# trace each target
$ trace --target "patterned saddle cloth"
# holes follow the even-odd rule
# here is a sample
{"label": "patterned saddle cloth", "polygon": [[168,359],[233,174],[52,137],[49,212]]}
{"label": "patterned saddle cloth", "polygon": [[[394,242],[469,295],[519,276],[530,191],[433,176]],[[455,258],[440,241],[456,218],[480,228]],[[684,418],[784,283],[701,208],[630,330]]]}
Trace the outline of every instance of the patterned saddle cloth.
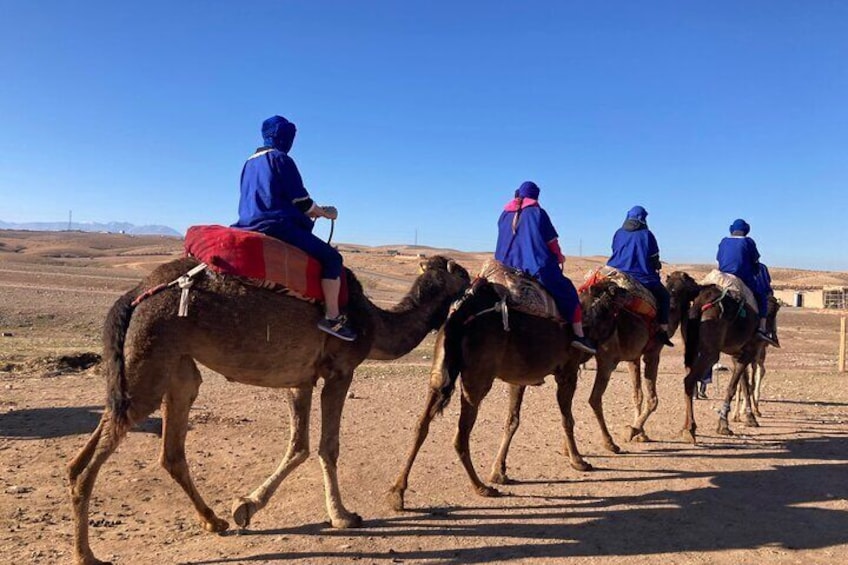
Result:
{"label": "patterned saddle cloth", "polygon": [[603,266],[587,274],[584,284],[577,290],[581,293],[599,282],[610,279],[618,286],[629,292],[623,308],[632,312],[653,320],[657,313],[657,307],[656,300],[652,293],[641,283],[627,274],[609,266]]}
{"label": "patterned saddle cloth", "polygon": [[[184,244],[186,253],[207,264],[210,269],[218,273],[240,277],[252,284],[275,291],[279,291],[310,302],[323,302],[323,294],[321,287],[321,265],[317,260],[298,248],[261,233],[216,225],[191,226],[187,231]],[[346,305],[348,300],[347,277],[341,276],[340,306]]]}
{"label": "patterned saddle cloth", "polygon": [[486,261],[481,268],[478,277],[486,280],[491,283],[500,296],[506,299],[509,306],[517,310],[530,314],[562,321],[561,316],[552,297],[539,282],[521,271],[507,266],[492,257]]}
{"label": "patterned saddle cloth", "polygon": [[738,300],[743,300],[758,314],[758,307],[755,296],[749,287],[740,279],[732,274],[722,272],[716,269],[714,269],[704,277],[700,283],[702,285],[712,284],[726,290],[733,297]]}

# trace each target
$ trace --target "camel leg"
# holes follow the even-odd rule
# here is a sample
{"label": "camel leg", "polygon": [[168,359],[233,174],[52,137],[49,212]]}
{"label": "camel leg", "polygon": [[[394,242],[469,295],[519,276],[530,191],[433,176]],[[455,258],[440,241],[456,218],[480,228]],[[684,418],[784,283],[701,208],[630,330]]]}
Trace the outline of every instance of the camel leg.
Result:
{"label": "camel leg", "polygon": [[343,408],[346,397],[353,375],[352,371],[345,373],[334,373],[331,378],[326,379],[321,396],[321,415],[322,421],[321,436],[318,454],[324,477],[326,507],[333,528],[356,528],[362,526],[362,519],[358,514],[348,511],[343,504],[338,483],[337,464],[339,453],[339,444],[340,426]]}
{"label": "camel leg", "polygon": [[463,392],[461,396],[461,408],[458,428],[454,443],[455,449],[476,493],[481,496],[487,497],[500,496],[501,492],[483,483],[475,471],[471,458],[469,445],[470,441],[470,435],[477,418],[479,405],[491,386],[491,381],[484,389],[473,391],[465,388],[465,383],[478,381],[473,376],[469,376],[467,369],[463,376]]}
{"label": "camel leg", "polygon": [[242,528],[247,527],[255,514],[265,506],[284,479],[307,459],[309,455],[309,421],[312,398],[312,386],[292,389],[286,389],[290,415],[290,437],[288,449],[283,459],[275,471],[257,488],[250,495],[236,499],[232,506],[232,515],[237,525]]}
{"label": "camel leg", "polygon": [[89,502],[95,480],[99,469],[109,456],[113,453],[121,439],[115,432],[115,427],[112,421],[111,413],[107,410],[84,446],[73,460],[68,464],[68,477],[75,524],[74,555],[74,561],[79,565],[101,565],[109,563],[96,559],[90,547],[88,529]]}
{"label": "camel leg", "polygon": [[765,367],[763,361],[759,361],[755,363],[754,375],[753,394],[752,402],[753,400],[753,412],[756,417],[763,417],[759,409],[759,404],[762,384],[765,374]]}
{"label": "camel leg", "polygon": [[738,387],[744,395],[743,404],[745,408],[744,425],[751,427],[760,427],[753,413],[752,382],[752,375],[751,371],[754,370],[755,363],[747,363],[744,368],[740,379],[740,383]]}
{"label": "camel leg", "polygon": [[497,456],[492,469],[490,481],[497,484],[507,484],[509,481],[506,471],[506,459],[511,442],[520,424],[520,412],[526,387],[517,385],[510,385],[510,402],[502,440]]}
{"label": "camel leg", "polygon": [[163,437],[160,463],[177,483],[181,486],[193,503],[204,529],[210,532],[224,532],[228,527],[228,523],[216,516],[212,509],[208,507],[195,487],[191,478],[185,455],[185,445],[190,409],[197,396],[202,378],[193,360],[188,357],[182,357],[177,375],[170,382],[170,387],[164,398],[162,406],[163,428]]}
{"label": "camel leg", "polygon": [[[631,388],[634,412],[634,422],[638,421],[642,413],[644,398],[642,387],[642,381],[641,368],[639,362],[628,361],[628,372],[631,379]],[[634,426],[630,426],[628,433],[628,441],[633,439],[640,433]]]}
{"label": "camel leg", "polygon": [[558,371],[555,375],[557,386],[557,399],[561,414],[563,426],[565,431],[565,448],[571,467],[579,471],[590,471],[594,468],[582,458],[574,439],[574,421],[572,409],[573,399],[576,389],[578,371],[576,367],[569,367],[562,371]]}
{"label": "camel leg", "polygon": [[[729,436],[734,434],[728,424],[728,416],[730,409],[730,403],[736,389],[740,384],[740,380],[747,370],[746,363],[734,359],[734,370],[726,390],[724,402],[719,411],[719,419],[717,429],[717,433]],[[743,391],[747,392],[747,382],[741,382]]]}
{"label": "camel leg", "polygon": [[[645,356],[645,373],[644,384],[647,395],[647,400],[642,411],[638,413],[630,429],[630,441],[647,442],[651,440],[645,432],[644,427],[647,420],[657,409],[658,405],[658,398],[656,386],[657,380],[659,361],[659,353],[652,355]],[[631,371],[639,372],[639,363],[635,362],[630,364]]]}
{"label": "camel leg", "polygon": [[427,397],[424,410],[418,421],[413,444],[410,449],[404,466],[387,496],[388,503],[392,509],[399,511],[404,509],[404,495],[408,485],[408,478],[415,459],[428,434],[430,423],[438,412],[438,407],[441,400],[441,393],[437,390],[430,388]]}
{"label": "camel leg", "polygon": [[603,410],[603,396],[608,386],[611,374],[618,362],[610,362],[605,359],[596,357],[597,367],[596,372],[596,376],[591,394],[589,399],[589,403],[592,408],[599,425],[604,445],[607,450],[613,453],[620,453],[621,449],[614,441],[607,427]]}
{"label": "camel leg", "polygon": [[736,422],[740,422],[740,415],[742,411],[743,407],[742,406],[744,401],[743,399],[742,384],[741,380],[737,385],[735,395],[733,401],[733,409],[730,415],[730,420]]}
{"label": "camel leg", "polygon": [[[107,406],[98,425],[89,438],[85,445],[67,467],[69,487],[74,517],[74,561],[78,564],[90,565],[107,563],[97,559],[90,548],[88,530],[90,499],[97,476],[101,467],[116,449],[128,430],[151,414],[161,402],[167,380],[160,376],[168,373],[147,366],[146,371],[136,373],[129,393],[132,403],[127,413],[125,425],[119,425],[115,422],[114,415]],[[145,375],[156,375],[156,378],[147,379]],[[132,364],[128,359],[128,367]]]}

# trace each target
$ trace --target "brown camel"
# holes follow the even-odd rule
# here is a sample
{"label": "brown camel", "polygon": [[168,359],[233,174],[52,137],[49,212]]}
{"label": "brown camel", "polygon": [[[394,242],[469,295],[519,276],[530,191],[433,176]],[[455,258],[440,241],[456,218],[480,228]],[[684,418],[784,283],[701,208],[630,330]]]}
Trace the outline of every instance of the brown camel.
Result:
{"label": "brown camel", "polygon": [[316,325],[322,311],[321,306],[243,283],[236,278],[207,274],[191,288],[188,317],[177,317],[178,291],[166,290],[133,306],[133,300],[145,290],[176,279],[198,264],[193,258],[180,259],[159,267],[142,284],[119,299],[108,314],[104,330],[104,371],[106,375],[108,402],[100,423],[68,468],[75,525],[75,560],[85,564],[103,563],[92,554],[88,537],[88,506],[97,473],[130,428],[161,406],[163,423],[161,464],[191,498],[203,527],[210,532],[223,532],[229,525],[206,504],[191,481],[184,448],[190,410],[202,380],[196,361],[238,383],[287,389],[291,421],[291,436],[287,453],[272,475],[249,495],[233,501],[233,518],[238,525],[246,527],[255,513],[265,506],[284,478],[309,457],[309,418],[313,388],[320,377],[325,381],[321,395],[321,438],[318,452],[324,477],[327,512],[334,528],[360,527],[362,518],[343,507],[337,477],[340,420],[345,399],[355,369],[365,358],[392,359],[407,353],[445,320],[450,303],[468,287],[469,277],[464,268],[443,257],[435,257],[421,263],[422,272],[409,293],[394,309],[385,312],[369,302],[354,275],[347,270],[349,290],[348,319],[360,337],[354,342],[344,342],[319,331]]}
{"label": "brown camel", "polygon": [[[758,327],[758,314],[743,300],[736,299],[716,285],[701,285],[689,308],[686,323],[681,325],[685,346],[684,360],[686,368],[684,383],[685,422],[681,435],[687,442],[696,443],[696,425],[693,406],[693,396],[697,382],[719,359],[721,352],[730,355],[733,360],[733,370],[726,391],[724,404],[720,410],[717,433],[724,435],[733,435],[727,423],[731,401],[741,377],[756,357],[759,350],[765,343],[754,335]],[[746,425],[758,426],[753,413],[747,413]],[[746,378],[743,382],[743,392],[748,402],[750,393]]]}
{"label": "brown camel", "polygon": [[[754,360],[747,371],[742,376],[747,379],[750,373],[750,380],[748,384],[750,392],[750,402],[746,403],[743,397],[744,392],[742,383],[738,384],[732,421],[741,422],[741,413],[752,411],[757,418],[762,416],[759,407],[761,393],[762,382],[765,375],[765,362],[768,345],[764,341],[762,347],[758,350]],[[771,295],[768,300],[767,325],[768,331],[773,335],[777,334],[777,323],[776,319],[781,303]]]}
{"label": "brown camel", "polygon": [[[574,421],[571,408],[580,363],[587,361],[591,356],[570,346],[573,336],[570,325],[509,308],[507,332],[504,327],[504,316],[495,309],[501,298],[488,281],[478,281],[472,293],[468,293],[437,336],[428,394],[423,412],[418,422],[414,441],[404,466],[388,495],[389,504],[396,510],[403,509],[409,474],[416,456],[428,433],[430,422],[449,402],[457,380],[461,376],[461,411],[454,446],[476,493],[482,496],[498,496],[499,492],[481,481],[474,469],[469,448],[469,438],[475,422],[480,404],[497,378],[511,385],[511,402],[519,403],[523,387],[541,385],[547,375],[553,374],[557,384],[557,396],[565,432],[565,447],[573,467],[581,469],[588,467],[575,446],[573,433]],[[592,339],[605,340],[613,330],[611,312],[623,306],[623,291],[613,283],[603,283],[593,288],[593,301],[584,313],[584,325]]]}
{"label": "brown camel", "polygon": [[[623,308],[612,313],[614,332],[605,340],[600,342],[596,354],[596,375],[589,402],[597,419],[606,449],[614,453],[622,451],[611,436],[605,421],[602,399],[608,385],[612,373],[621,361],[627,362],[633,388],[634,414],[633,424],[628,426],[629,440],[650,441],[644,430],[644,424],[658,406],[656,383],[661,352],[664,345],[652,339],[653,327],[643,316]],[[510,402],[501,445],[492,468],[491,481],[500,484],[508,484],[506,460],[511,442],[519,426],[521,405],[525,387],[520,385],[510,385]],[[669,335],[674,335],[681,318],[680,308],[672,308],[669,317]],[[584,308],[588,308],[593,300],[590,290],[586,289],[579,295]],[[591,464],[584,462],[581,470],[592,470]],[[644,393],[641,366],[644,362]]]}

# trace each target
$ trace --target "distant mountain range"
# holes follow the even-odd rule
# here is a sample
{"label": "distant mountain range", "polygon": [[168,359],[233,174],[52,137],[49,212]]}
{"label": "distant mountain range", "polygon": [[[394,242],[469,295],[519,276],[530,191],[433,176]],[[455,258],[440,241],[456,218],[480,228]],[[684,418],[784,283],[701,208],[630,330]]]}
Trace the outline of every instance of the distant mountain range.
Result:
{"label": "distant mountain range", "polygon": [[[134,235],[161,235],[182,237],[183,234],[167,226],[153,225],[136,226],[130,223],[120,222],[99,223],[95,222],[72,222],[69,229],[73,231],[93,232],[124,233]],[[0,221],[0,229],[26,230],[33,231],[67,231],[69,227],[68,222],[37,222],[17,223]]]}

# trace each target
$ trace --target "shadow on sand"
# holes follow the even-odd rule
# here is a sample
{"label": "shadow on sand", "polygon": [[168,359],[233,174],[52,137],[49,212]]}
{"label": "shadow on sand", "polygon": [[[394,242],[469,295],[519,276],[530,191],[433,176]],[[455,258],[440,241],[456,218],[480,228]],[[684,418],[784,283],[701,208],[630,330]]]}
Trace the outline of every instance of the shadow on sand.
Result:
{"label": "shadow on sand", "polygon": [[[0,438],[26,440],[55,438],[67,436],[91,433],[96,427],[100,419],[103,410],[102,406],[81,406],[79,407],[59,407],[16,410],[0,415]],[[135,427],[133,431],[136,431],[161,435],[161,418],[153,417]]]}
{"label": "shadow on sand", "polygon": [[[756,471],[720,472],[721,462],[717,461],[715,472],[693,473],[665,468],[656,479],[659,490],[642,495],[601,498],[589,497],[544,497],[548,504],[519,504],[482,506],[418,509],[389,518],[369,521],[362,530],[333,531],[321,524],[251,532],[251,535],[288,535],[358,537],[395,537],[476,538],[499,537],[512,538],[515,542],[495,547],[381,552],[329,551],[267,553],[194,563],[228,563],[318,559],[430,560],[445,563],[479,563],[512,559],[650,555],[681,552],[705,552],[773,547],[777,551],[814,549],[848,543],[848,511],[844,510],[848,491],[848,463],[843,462],[848,452],[848,435],[787,441],[784,453],[743,453],[739,458],[787,459],[787,464]],[[667,490],[670,478],[709,478],[708,487],[685,491]],[[798,464],[798,459],[816,462]],[[518,493],[510,499],[523,498]]]}

